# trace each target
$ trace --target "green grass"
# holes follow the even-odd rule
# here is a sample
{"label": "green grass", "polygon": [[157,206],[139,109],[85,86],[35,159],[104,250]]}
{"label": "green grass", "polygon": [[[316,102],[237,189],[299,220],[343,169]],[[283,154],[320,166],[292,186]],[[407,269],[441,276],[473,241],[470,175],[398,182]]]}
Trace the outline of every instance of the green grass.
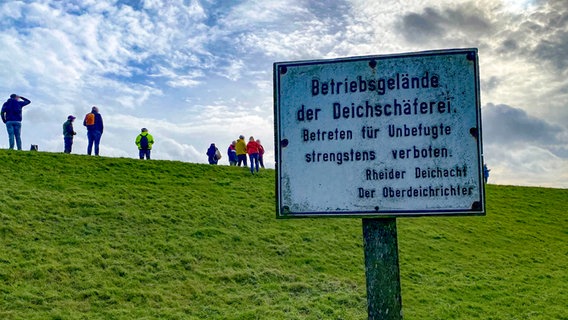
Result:
{"label": "green grass", "polygon": [[[243,168],[215,166],[168,161],[156,161],[0,150],[0,319],[366,319],[366,294],[361,219],[324,219],[275,220],[274,170],[265,170],[255,177]],[[568,216],[566,209],[568,190],[487,185],[487,217],[469,217],[397,218],[404,319],[568,319]]]}

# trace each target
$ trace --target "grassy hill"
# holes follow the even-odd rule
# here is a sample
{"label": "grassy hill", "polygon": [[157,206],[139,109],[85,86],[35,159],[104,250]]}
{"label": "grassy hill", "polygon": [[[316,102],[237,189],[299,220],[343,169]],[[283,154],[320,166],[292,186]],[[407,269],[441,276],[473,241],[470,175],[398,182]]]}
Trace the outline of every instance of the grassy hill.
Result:
{"label": "grassy hill", "polygon": [[[275,220],[274,170],[266,170],[255,176],[242,168],[185,163],[172,161],[156,161],[0,150],[0,319],[366,319],[366,295],[361,219],[323,219]],[[568,319],[568,215],[567,210],[568,190],[487,185],[487,217],[397,218],[404,319]]]}

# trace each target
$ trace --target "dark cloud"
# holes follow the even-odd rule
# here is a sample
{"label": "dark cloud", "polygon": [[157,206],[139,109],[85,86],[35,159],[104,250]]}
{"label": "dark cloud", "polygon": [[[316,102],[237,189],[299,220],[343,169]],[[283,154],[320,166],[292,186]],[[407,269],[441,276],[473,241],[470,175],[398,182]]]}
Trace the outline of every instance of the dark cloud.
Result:
{"label": "dark cloud", "polygon": [[498,77],[492,76],[487,79],[481,79],[481,89],[485,92],[491,92],[498,88],[499,84],[500,86],[501,81]]}
{"label": "dark cloud", "polygon": [[502,49],[507,50],[515,50],[533,60],[537,64],[554,68],[562,73],[568,69],[568,34],[568,6],[566,0],[549,0],[545,1],[538,1],[534,4],[539,8],[524,18],[527,20],[520,24],[515,28],[510,30],[509,39],[502,44]]}
{"label": "dark cloud", "polygon": [[437,41],[446,38],[464,39],[464,35],[480,35],[486,33],[491,30],[491,25],[488,21],[483,12],[468,4],[453,8],[448,8],[443,10],[439,10],[429,7],[425,8],[422,13],[409,13],[402,16],[398,24],[398,26],[406,40],[412,42],[426,43],[432,41]]}
{"label": "dark cloud", "polygon": [[460,27],[467,30],[472,33],[483,33],[491,29],[491,25],[486,17],[484,12],[472,6],[468,5],[464,5],[455,9],[447,9],[443,12],[442,16],[444,16],[446,20],[446,25],[453,28],[456,27]]}
{"label": "dark cloud", "polygon": [[502,52],[506,52],[515,51],[519,49],[519,42],[514,39],[509,38],[502,42],[499,51]]}
{"label": "dark cloud", "polygon": [[561,71],[557,73],[563,75],[568,71],[568,18],[568,6],[566,0],[543,0],[534,2],[535,8],[527,17],[503,10],[496,14],[488,13],[493,9],[503,9],[498,7],[492,8],[482,7],[472,2],[454,5],[439,9],[428,7],[421,12],[408,13],[400,17],[397,26],[406,41],[421,44],[439,44],[443,42],[450,45],[471,45],[477,47],[482,47],[495,41],[495,51],[506,56],[523,56],[537,64]]}
{"label": "dark cloud", "polygon": [[544,60],[550,62],[552,66],[562,72],[566,71],[568,67],[568,34],[564,32],[557,32],[557,35],[553,35],[541,41],[536,47],[533,52],[536,59],[540,61]]}
{"label": "dark cloud", "polygon": [[445,31],[441,24],[441,17],[433,8],[426,8],[422,14],[411,13],[402,17],[402,31],[405,38],[410,41],[417,41],[422,42],[433,37],[440,37],[444,35]]}
{"label": "dark cloud", "polygon": [[496,144],[505,146],[536,145],[545,148],[559,156],[558,151],[565,148],[567,141],[562,141],[563,137],[567,137],[568,133],[565,129],[528,114],[524,110],[501,104],[497,105],[491,104],[487,104],[482,110],[483,139],[484,143],[489,145]]}

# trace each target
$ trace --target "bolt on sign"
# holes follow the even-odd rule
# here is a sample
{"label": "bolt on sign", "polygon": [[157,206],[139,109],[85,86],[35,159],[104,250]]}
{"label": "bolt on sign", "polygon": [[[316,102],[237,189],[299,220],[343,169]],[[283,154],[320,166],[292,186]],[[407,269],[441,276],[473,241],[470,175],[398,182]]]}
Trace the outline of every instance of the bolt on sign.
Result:
{"label": "bolt on sign", "polygon": [[274,96],[277,184],[277,217],[282,218],[327,216],[350,217],[379,217],[449,215],[485,215],[484,185],[482,174],[482,152],[479,77],[477,48],[419,52],[390,55],[364,56],[325,60],[281,62],[274,63]]}

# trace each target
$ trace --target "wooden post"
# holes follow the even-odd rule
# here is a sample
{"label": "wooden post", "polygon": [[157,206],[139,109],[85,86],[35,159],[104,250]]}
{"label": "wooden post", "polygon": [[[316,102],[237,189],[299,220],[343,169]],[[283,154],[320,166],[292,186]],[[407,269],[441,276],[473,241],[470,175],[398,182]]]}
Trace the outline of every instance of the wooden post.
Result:
{"label": "wooden post", "polygon": [[396,222],[396,218],[363,218],[363,228],[367,293],[368,315],[368,320],[398,320],[402,319],[402,306],[398,251]]}

